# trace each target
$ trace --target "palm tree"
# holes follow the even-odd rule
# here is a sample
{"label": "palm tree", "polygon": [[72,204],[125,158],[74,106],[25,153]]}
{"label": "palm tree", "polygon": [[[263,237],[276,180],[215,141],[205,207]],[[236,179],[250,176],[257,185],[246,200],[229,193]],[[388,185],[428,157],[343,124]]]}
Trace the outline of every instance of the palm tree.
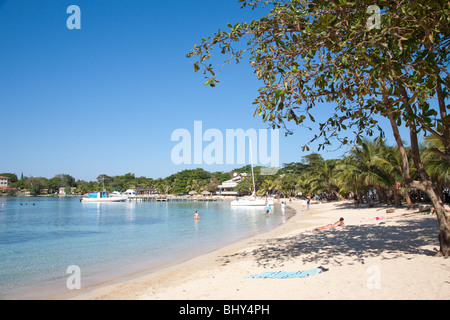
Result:
{"label": "palm tree", "polygon": [[268,193],[272,193],[276,186],[277,185],[275,181],[270,179],[264,179],[263,183],[261,185],[261,189],[259,189],[265,193],[268,192]]}
{"label": "palm tree", "polygon": [[296,175],[292,174],[288,173],[290,174],[285,174],[280,178],[279,183],[279,190],[286,195],[291,196],[293,196],[295,192],[297,183],[297,179]]}
{"label": "palm tree", "polygon": [[297,177],[296,192],[296,193],[300,192],[303,194],[311,194],[311,187],[310,182],[311,178],[309,173],[307,172],[309,171],[304,171],[300,173],[301,174]]}
{"label": "palm tree", "polygon": [[395,153],[396,149],[387,147],[384,141],[380,137],[372,141],[364,139],[359,147],[355,147],[349,152],[349,156],[338,166],[338,172],[336,176],[342,191],[352,191],[356,194],[366,194],[370,189],[375,189],[383,202],[388,202],[388,193],[393,194],[395,205],[401,206],[401,191],[395,187],[401,182],[401,168],[399,155]]}
{"label": "palm tree", "polygon": [[155,184],[155,188],[158,192],[158,193],[162,194],[165,193],[165,188],[164,183],[162,179],[158,179],[156,183]]}
{"label": "palm tree", "polygon": [[198,192],[199,187],[198,182],[196,179],[192,179],[188,181],[186,186],[186,190],[187,192],[194,191]]}
{"label": "palm tree", "polygon": [[[379,170],[383,171],[384,186],[392,191],[395,201],[395,205],[400,206],[401,202],[400,196],[403,195],[406,200],[408,209],[412,209],[412,202],[407,188],[401,188],[402,176],[402,162],[401,155],[398,149],[394,147],[385,146],[384,141],[375,160],[375,164],[379,167]],[[412,169],[415,167],[411,164],[410,167]],[[413,169],[410,174],[414,174]]]}
{"label": "palm tree", "polygon": [[329,194],[338,195],[339,188],[336,181],[334,172],[335,164],[334,164],[328,160],[321,163],[310,173],[310,177],[309,181],[308,181],[311,187],[310,191],[313,193],[319,193],[326,192]]}
{"label": "palm tree", "polygon": [[450,184],[450,163],[446,161],[437,155],[438,154],[432,150],[436,149],[439,151],[444,152],[444,148],[441,140],[432,135],[425,137],[421,152],[421,157],[423,161],[425,169],[433,181],[436,182],[438,188],[441,190],[447,185]]}
{"label": "palm tree", "polygon": [[351,193],[357,195],[364,189],[362,179],[361,180],[362,172],[357,162],[351,157],[347,155],[336,167],[335,180],[337,185],[339,186],[339,192],[340,196]]}

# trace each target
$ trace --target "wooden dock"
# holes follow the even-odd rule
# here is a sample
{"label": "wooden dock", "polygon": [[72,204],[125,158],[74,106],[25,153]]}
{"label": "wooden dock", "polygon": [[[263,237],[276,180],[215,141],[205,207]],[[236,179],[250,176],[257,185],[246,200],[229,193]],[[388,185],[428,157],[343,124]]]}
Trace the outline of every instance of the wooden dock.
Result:
{"label": "wooden dock", "polygon": [[168,202],[190,202],[194,201],[209,202],[214,202],[221,201],[225,200],[222,198],[218,198],[197,196],[188,196],[190,197],[182,196],[163,196],[149,195],[151,196],[145,195],[140,195],[136,196],[130,196],[128,199],[132,201],[145,201]]}

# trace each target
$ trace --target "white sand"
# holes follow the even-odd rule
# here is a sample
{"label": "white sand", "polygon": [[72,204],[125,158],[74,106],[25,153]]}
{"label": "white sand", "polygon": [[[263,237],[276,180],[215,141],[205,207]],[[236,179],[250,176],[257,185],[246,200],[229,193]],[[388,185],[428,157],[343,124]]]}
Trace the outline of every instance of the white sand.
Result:
{"label": "white sand", "polygon": [[[71,299],[194,299],[235,300],[345,299],[450,299],[450,258],[435,257],[438,250],[438,229],[436,217],[398,208],[392,213],[386,213],[386,207],[356,208],[349,202],[311,205],[311,211],[302,212],[301,201],[294,201],[291,205],[298,213],[274,231],[247,239],[213,252],[161,270],[120,280],[103,286],[82,291]],[[252,279],[245,276],[270,271],[293,271],[314,269],[319,266],[326,267],[328,271],[306,278],[284,279]],[[314,231],[314,227],[336,222],[341,217],[345,218],[345,227],[338,229]],[[377,221],[376,217],[384,218]]]}

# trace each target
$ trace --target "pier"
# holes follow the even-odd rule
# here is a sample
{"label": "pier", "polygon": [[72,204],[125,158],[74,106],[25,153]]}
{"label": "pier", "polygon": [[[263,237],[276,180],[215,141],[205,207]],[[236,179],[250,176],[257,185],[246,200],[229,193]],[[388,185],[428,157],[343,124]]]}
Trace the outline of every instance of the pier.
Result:
{"label": "pier", "polygon": [[224,201],[224,198],[213,197],[195,196],[175,196],[153,195],[138,195],[136,196],[130,196],[129,195],[128,200],[133,201],[145,201],[168,202],[189,202],[196,201],[207,202],[211,202]]}

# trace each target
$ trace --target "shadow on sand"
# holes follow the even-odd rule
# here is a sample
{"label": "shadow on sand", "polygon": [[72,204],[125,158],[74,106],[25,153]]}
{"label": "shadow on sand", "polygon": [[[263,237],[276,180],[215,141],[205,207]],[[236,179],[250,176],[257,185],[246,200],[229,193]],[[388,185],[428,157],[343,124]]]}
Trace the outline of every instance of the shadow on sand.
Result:
{"label": "shadow on sand", "polygon": [[224,257],[224,260],[252,255],[258,266],[270,268],[283,266],[287,262],[295,258],[301,257],[303,263],[316,263],[324,266],[330,264],[339,265],[360,263],[364,264],[366,258],[380,256],[384,259],[392,259],[407,254],[436,255],[437,251],[422,248],[426,246],[438,246],[438,229],[436,219],[424,218],[411,218],[398,222],[394,225],[384,222],[378,224],[350,225],[338,230],[331,229],[327,230],[307,231],[295,236],[268,240],[257,248],[250,252],[244,252]]}

